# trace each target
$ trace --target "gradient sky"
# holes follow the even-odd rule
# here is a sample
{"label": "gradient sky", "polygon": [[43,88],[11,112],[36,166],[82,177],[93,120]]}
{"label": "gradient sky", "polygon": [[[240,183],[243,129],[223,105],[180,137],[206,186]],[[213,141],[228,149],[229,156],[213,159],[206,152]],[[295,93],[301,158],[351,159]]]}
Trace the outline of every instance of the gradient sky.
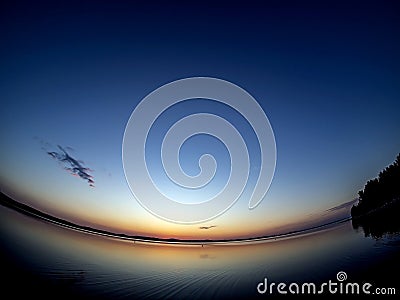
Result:
{"label": "gradient sky", "polygon": [[[27,1],[17,1],[1,5],[0,29],[2,44],[0,48],[1,65],[0,74],[1,116],[0,183],[3,191],[21,201],[44,211],[77,223],[120,232],[155,236],[188,238],[239,237],[278,233],[337,218],[346,214],[347,209],[332,209],[352,200],[368,179],[375,177],[382,168],[390,164],[400,151],[400,7],[395,1],[307,1],[303,2],[273,1],[263,5],[249,2],[222,4],[200,2],[196,4],[136,4],[132,1]],[[264,200],[255,210],[247,210],[247,199],[241,199],[225,214],[204,224],[192,225],[179,225],[160,220],[141,207],[131,194],[124,175],[121,156],[123,134],[130,115],[138,103],[153,90],[175,80],[195,76],[217,77],[229,81],[247,90],[262,106],[274,130],[277,147],[277,164],[274,179]],[[73,158],[82,161],[94,178],[94,189],[80,176],[72,176],[45,151],[59,151],[57,145],[64,147]],[[225,151],[219,142],[200,138],[191,145],[187,145],[189,156],[183,159],[188,172],[195,174],[197,161],[191,163],[194,149],[213,148],[217,156]],[[191,103],[184,108],[168,111],[175,118],[188,110],[196,110],[196,104]],[[222,109],[208,104],[204,101],[202,110]],[[217,226],[201,231],[199,226]],[[223,168],[218,176],[227,177]],[[155,176],[162,174],[154,168]],[[227,110],[225,116],[233,115]]]}

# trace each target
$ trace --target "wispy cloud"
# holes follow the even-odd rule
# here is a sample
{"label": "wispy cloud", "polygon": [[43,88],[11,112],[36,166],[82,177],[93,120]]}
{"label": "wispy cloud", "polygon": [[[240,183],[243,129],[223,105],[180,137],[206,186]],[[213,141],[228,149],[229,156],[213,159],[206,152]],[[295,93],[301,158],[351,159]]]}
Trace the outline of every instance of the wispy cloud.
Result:
{"label": "wispy cloud", "polygon": [[358,201],[358,198],[356,198],[350,201],[339,205],[328,209],[325,211],[330,212],[336,211],[338,210],[352,206],[354,203]]}
{"label": "wispy cloud", "polygon": [[68,171],[71,175],[79,177],[84,180],[87,181],[90,187],[94,187],[94,177],[90,173],[94,171],[84,166],[84,162],[76,159],[71,156],[67,151],[73,151],[73,149],[69,147],[63,147],[59,145],[57,146],[60,151],[48,151],[47,148],[50,144],[46,143],[46,146],[41,148],[46,151],[48,155],[59,162],[63,166],[64,170]]}
{"label": "wispy cloud", "polygon": [[198,228],[202,230],[207,230],[218,226],[214,225],[210,225],[212,226],[202,226]]}

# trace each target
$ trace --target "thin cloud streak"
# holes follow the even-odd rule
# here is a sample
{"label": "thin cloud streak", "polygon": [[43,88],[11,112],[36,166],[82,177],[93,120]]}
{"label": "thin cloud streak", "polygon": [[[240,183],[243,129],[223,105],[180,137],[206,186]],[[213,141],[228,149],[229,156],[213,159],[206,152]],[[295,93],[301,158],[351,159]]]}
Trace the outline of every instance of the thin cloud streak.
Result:
{"label": "thin cloud streak", "polygon": [[348,202],[346,202],[337,206],[327,209],[326,212],[331,212],[339,210],[345,208],[352,206],[354,203],[358,201],[358,198],[356,198]]}
{"label": "thin cloud streak", "polygon": [[210,225],[212,226],[202,226],[198,228],[201,230],[207,230],[218,226],[214,225]]}

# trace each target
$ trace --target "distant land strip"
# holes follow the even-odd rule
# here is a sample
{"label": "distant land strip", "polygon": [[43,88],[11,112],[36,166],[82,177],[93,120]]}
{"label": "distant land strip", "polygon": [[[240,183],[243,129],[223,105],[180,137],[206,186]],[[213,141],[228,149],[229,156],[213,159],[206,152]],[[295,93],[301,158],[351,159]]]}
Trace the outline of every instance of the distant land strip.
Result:
{"label": "distant land strip", "polygon": [[233,244],[252,243],[261,242],[285,238],[287,238],[314,232],[328,228],[331,226],[349,221],[351,217],[346,218],[311,227],[306,229],[297,230],[275,235],[269,235],[247,238],[225,239],[187,239],[165,238],[161,238],[145,236],[138,236],[116,233],[108,231],[80,225],[56,217],[43,212],[13,199],[1,192],[0,195],[0,204],[27,216],[31,217],[50,223],[66,228],[86,233],[135,242],[162,244],[203,245]]}

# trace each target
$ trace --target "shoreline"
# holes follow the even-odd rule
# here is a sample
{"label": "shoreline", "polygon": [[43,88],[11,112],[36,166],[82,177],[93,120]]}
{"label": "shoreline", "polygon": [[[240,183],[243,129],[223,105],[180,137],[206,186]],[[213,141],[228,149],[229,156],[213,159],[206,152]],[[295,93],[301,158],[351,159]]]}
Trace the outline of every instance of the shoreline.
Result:
{"label": "shoreline", "polygon": [[217,239],[213,240],[209,239],[187,239],[161,238],[146,236],[135,236],[107,231],[80,225],[52,216],[15,200],[1,192],[0,199],[0,204],[4,207],[6,207],[24,215],[30,217],[68,229],[84,233],[126,241],[130,241],[134,243],[144,243],[166,245],[206,246],[209,245],[247,245],[256,243],[260,243],[298,237],[304,235],[316,233],[330,228],[337,225],[350,221],[352,217],[345,218],[314,226],[304,229],[296,230],[278,234],[246,238],[228,239]]}

